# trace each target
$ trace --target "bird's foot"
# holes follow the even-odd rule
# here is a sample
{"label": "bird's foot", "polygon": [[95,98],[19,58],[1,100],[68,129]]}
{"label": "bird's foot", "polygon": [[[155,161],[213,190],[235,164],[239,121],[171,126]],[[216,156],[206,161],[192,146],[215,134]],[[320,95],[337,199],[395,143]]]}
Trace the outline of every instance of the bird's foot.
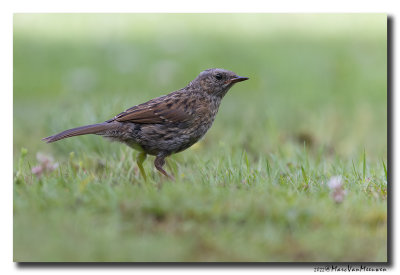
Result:
{"label": "bird's foot", "polygon": [[141,174],[145,181],[147,182],[147,177],[145,171],[143,167],[143,163],[147,156],[147,154],[143,152],[140,152],[137,158],[137,164],[139,168]]}
{"label": "bird's foot", "polygon": [[157,155],[157,156],[154,162],[156,169],[172,181],[175,181],[175,178],[171,175],[170,175],[162,168],[165,163],[165,156],[161,155]]}

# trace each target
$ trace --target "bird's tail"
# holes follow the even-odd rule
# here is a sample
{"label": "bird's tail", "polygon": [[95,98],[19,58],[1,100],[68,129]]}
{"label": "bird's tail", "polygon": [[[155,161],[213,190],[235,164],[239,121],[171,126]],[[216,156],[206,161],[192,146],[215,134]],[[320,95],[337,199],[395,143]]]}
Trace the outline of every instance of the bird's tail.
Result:
{"label": "bird's tail", "polygon": [[83,126],[63,131],[63,132],[41,139],[49,143],[51,143],[62,139],[71,137],[76,136],[90,134],[99,134],[110,129],[110,125],[112,127],[110,123],[105,122],[103,123],[95,124]]}

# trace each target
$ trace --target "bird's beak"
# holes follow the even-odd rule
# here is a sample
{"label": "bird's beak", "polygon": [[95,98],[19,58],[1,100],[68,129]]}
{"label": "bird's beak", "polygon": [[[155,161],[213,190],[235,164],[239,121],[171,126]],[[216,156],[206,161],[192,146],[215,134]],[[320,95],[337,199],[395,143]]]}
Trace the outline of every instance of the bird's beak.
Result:
{"label": "bird's beak", "polygon": [[236,76],[231,79],[225,82],[228,84],[236,83],[239,82],[244,81],[250,79],[247,77]]}

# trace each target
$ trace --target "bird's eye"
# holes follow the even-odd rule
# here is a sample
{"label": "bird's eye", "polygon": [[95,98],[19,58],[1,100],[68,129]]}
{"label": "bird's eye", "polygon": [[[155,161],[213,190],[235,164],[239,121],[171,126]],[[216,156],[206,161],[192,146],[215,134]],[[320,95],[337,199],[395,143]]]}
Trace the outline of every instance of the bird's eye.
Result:
{"label": "bird's eye", "polygon": [[219,73],[215,75],[215,77],[217,80],[221,80],[222,79],[222,75]]}

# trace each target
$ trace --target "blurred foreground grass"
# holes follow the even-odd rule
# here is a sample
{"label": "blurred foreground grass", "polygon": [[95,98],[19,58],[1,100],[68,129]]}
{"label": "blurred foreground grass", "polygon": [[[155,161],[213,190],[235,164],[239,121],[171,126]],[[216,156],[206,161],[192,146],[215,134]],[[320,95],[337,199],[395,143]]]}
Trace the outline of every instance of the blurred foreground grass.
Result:
{"label": "blurred foreground grass", "polygon": [[[16,14],[14,21],[14,260],[19,261],[387,261],[386,214],[387,111],[386,106],[386,15],[200,15],[127,15],[52,15]],[[168,169],[174,171],[178,182],[164,182],[153,169],[150,157],[144,168],[152,173],[150,183],[144,183],[138,174],[133,150],[94,136],[79,137],[50,145],[41,142],[41,138],[71,127],[103,121],[136,104],[183,87],[201,71],[213,67],[222,67],[250,77],[250,81],[234,87],[224,99],[214,125],[204,139],[192,148],[171,158]],[[36,152],[52,155],[59,164],[57,169],[38,178],[30,170],[37,165]],[[341,176],[345,195],[342,202],[336,202],[327,183],[332,176]],[[29,150],[21,158],[21,147]]]}

